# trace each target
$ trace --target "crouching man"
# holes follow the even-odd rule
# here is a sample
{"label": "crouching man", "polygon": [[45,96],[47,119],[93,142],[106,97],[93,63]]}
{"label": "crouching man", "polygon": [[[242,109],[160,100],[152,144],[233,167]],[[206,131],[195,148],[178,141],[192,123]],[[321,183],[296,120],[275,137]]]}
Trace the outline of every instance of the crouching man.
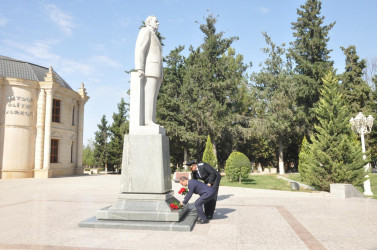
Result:
{"label": "crouching man", "polygon": [[212,200],[214,195],[216,194],[216,190],[209,186],[199,181],[194,179],[190,180],[186,177],[181,177],[179,180],[180,184],[185,187],[188,187],[189,190],[184,199],[181,203],[181,205],[186,205],[191,198],[193,193],[200,195],[200,196],[195,202],[195,206],[197,211],[199,215],[199,218],[197,223],[201,224],[208,223],[209,221],[206,216],[203,210],[203,205]]}

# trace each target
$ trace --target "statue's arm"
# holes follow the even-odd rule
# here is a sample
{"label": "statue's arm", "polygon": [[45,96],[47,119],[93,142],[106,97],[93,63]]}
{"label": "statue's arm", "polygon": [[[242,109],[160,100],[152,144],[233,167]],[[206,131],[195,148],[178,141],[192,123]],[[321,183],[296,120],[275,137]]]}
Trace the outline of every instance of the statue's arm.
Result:
{"label": "statue's arm", "polygon": [[141,77],[143,77],[145,72],[145,66],[147,53],[150,42],[151,36],[150,38],[150,33],[146,28],[142,28],[139,33],[136,43],[135,52],[135,70],[138,70],[140,78]]}

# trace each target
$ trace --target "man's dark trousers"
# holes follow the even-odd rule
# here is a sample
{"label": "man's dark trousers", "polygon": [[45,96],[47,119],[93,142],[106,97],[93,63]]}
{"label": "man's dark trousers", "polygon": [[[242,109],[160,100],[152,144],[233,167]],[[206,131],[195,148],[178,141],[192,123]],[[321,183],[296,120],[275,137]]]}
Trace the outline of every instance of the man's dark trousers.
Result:
{"label": "man's dark trousers", "polygon": [[221,176],[220,178],[216,178],[216,180],[212,188],[215,189],[215,193],[211,196],[213,198],[209,200],[209,201],[204,204],[205,213],[206,217],[213,217],[214,212],[216,207],[218,193],[220,181],[221,181]]}
{"label": "man's dark trousers", "polygon": [[214,193],[210,195],[207,193],[204,194],[199,197],[195,202],[195,207],[199,215],[199,219],[200,218],[204,220],[208,219],[207,218],[206,215],[203,210],[203,204],[205,207],[207,203],[213,201],[214,199],[216,204],[216,199],[213,198],[216,196],[217,196],[217,192]]}

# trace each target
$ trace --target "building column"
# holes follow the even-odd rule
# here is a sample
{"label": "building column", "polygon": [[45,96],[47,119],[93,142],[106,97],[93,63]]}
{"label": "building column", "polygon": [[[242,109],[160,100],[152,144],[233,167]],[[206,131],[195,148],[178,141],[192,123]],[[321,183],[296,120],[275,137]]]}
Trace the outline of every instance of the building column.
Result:
{"label": "building column", "polygon": [[80,87],[78,92],[81,97],[81,99],[78,103],[78,114],[77,135],[77,155],[75,175],[76,174],[78,175],[83,173],[83,168],[82,164],[83,158],[83,137],[84,117],[84,107],[86,103],[89,99],[90,98],[87,94],[86,90],[84,86],[84,83],[81,83],[81,89]]}
{"label": "building column", "polygon": [[37,110],[36,134],[35,151],[35,170],[39,170],[43,168],[44,144],[44,135],[45,117],[46,109],[45,111],[46,101],[46,94],[44,89],[40,89],[40,92],[38,97]]}
{"label": "building column", "polygon": [[44,135],[44,143],[43,166],[43,170],[49,170],[50,168],[50,160],[51,148],[50,150],[51,144],[51,132],[52,114],[53,94],[53,90],[51,89],[47,89],[46,91],[46,95],[45,116],[45,121],[44,128],[45,126]]}
{"label": "building column", "polygon": [[78,132],[77,141],[77,152],[76,168],[82,168],[83,152],[83,135],[84,115],[84,107],[85,103],[83,101],[79,101],[81,102],[78,102],[78,121],[77,128]]}
{"label": "building column", "polygon": [[[3,155],[4,145],[3,147],[4,139],[4,124],[1,123],[3,123],[5,118],[4,119],[5,113],[4,115],[5,107],[5,102],[4,100],[5,96],[3,88],[4,77],[2,77],[0,76],[0,108],[1,106],[0,115],[0,179],[2,179],[2,171],[3,159]],[[4,104],[3,108],[1,105]]]}

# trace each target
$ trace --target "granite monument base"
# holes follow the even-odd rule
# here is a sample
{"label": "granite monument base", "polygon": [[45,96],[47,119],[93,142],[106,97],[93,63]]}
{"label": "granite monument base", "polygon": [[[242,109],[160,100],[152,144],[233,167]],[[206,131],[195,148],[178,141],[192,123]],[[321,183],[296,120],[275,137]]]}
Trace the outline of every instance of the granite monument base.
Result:
{"label": "granite monument base", "polygon": [[192,230],[195,224],[198,217],[197,211],[194,209],[188,209],[187,213],[183,216],[179,222],[172,222],[150,221],[136,221],[114,220],[105,220],[97,219],[96,217],[92,217],[83,221],[79,222],[79,227],[90,228],[100,228],[119,229],[142,230],[170,231],[184,231],[188,232]]}
{"label": "granite monument base", "polygon": [[118,199],[115,205],[98,210],[97,213],[96,218],[102,220],[116,220],[139,221],[173,221],[178,222],[184,216],[188,209],[187,207],[171,211],[170,206],[173,202],[180,203],[173,195],[173,190],[164,194],[147,194],[125,193],[118,194]]}

